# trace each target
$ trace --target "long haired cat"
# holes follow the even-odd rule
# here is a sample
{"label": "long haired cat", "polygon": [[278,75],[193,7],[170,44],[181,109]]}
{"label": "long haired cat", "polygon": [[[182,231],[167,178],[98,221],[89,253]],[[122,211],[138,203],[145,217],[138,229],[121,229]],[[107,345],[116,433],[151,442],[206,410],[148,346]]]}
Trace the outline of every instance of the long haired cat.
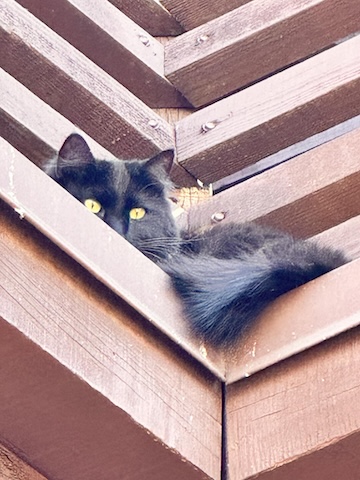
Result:
{"label": "long haired cat", "polygon": [[172,185],[168,177],[174,156],[171,151],[164,152],[148,160],[118,161],[100,160],[94,158],[85,140],[79,134],[72,134],[65,141],[56,159],[48,162],[44,169],[54,179],[87,207],[170,275],[174,287],[183,302],[185,313],[194,331],[213,344],[222,345],[231,344],[251,321],[275,298],[347,262],[343,253],[307,241],[297,240],[285,233],[252,223],[215,225],[205,231],[188,233],[179,232],[171,213],[169,191]]}

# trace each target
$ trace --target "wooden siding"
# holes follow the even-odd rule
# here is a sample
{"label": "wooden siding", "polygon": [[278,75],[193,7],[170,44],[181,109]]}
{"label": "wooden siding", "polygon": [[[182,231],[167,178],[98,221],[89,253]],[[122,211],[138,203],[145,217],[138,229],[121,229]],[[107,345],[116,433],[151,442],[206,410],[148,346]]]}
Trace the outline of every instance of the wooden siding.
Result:
{"label": "wooden siding", "polygon": [[[190,1],[186,0],[94,0],[51,0],[46,9],[39,0],[3,0],[0,10],[0,86],[0,165],[0,241],[1,247],[0,334],[0,475],[13,480],[102,478],[218,480],[289,479],[358,478],[359,426],[355,406],[358,402],[356,366],[360,318],[358,293],[360,244],[359,178],[360,112],[360,11],[355,0],[275,0]],[[271,305],[231,350],[214,349],[191,333],[165,273],[71,197],[37,168],[57,151],[68,134],[75,131],[83,134],[98,157],[146,158],[164,149],[176,148],[177,162],[171,176],[181,186],[195,186],[197,180],[223,187],[253,172],[270,169],[187,209],[178,220],[185,228],[213,225],[215,212],[224,213],[224,222],[256,220],[345,251],[354,261],[280,298]]]}

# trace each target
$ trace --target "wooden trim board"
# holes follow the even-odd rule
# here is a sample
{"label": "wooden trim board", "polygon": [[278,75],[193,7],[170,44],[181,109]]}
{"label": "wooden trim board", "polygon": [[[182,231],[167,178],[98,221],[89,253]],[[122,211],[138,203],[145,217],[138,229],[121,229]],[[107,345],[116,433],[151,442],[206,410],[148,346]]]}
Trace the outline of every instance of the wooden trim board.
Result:
{"label": "wooden trim board", "polygon": [[360,31],[360,3],[356,0],[306,0],[299,2],[287,0],[255,0],[169,42],[165,49],[165,73],[168,79],[181,91],[191,104],[197,107],[210,103],[272,74],[284,68],[331,46],[336,42]]}
{"label": "wooden trim board", "polygon": [[262,480],[282,480],[293,478],[300,480],[321,480],[343,478],[347,480],[357,480],[359,470],[359,438],[360,427],[358,411],[360,396],[358,376],[359,365],[360,329],[356,328],[256,375],[228,387],[227,394],[227,421],[229,468],[229,480],[257,479]]}
{"label": "wooden trim board", "polygon": [[[201,368],[163,336],[131,308],[57,248],[8,206],[1,206],[0,365],[0,440],[31,461],[31,465],[49,478],[70,479],[97,479],[112,480],[125,474],[132,479],[188,479],[220,479],[221,435],[221,382]],[[13,192],[18,193],[20,187],[15,174]],[[126,277],[126,267],[122,266],[122,278]]]}
{"label": "wooden trim board", "polygon": [[229,175],[278,151],[359,114],[360,110],[360,35],[359,35],[261,82],[190,115],[176,124],[176,131],[178,160],[191,174],[205,183],[210,183]]}
{"label": "wooden trim board", "polygon": [[11,451],[3,445],[0,444],[0,476],[2,480],[50,480],[47,479],[36,471],[30,466]]}

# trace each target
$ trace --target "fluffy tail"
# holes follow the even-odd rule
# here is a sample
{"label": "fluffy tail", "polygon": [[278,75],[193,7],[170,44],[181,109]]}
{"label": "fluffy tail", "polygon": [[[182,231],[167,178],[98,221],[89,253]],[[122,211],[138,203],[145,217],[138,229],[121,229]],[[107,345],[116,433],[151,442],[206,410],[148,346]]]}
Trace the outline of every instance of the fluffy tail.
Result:
{"label": "fluffy tail", "polygon": [[245,328],[268,304],[279,296],[343,264],[347,261],[341,253],[319,247],[315,244],[310,244],[301,243],[299,247],[296,243],[292,252],[288,252],[277,260],[270,259],[260,252],[242,259],[220,259],[209,256],[180,256],[177,262],[164,268],[170,275],[175,289],[183,301],[185,312],[194,330],[205,339],[216,345],[224,345],[229,344],[236,340]]}

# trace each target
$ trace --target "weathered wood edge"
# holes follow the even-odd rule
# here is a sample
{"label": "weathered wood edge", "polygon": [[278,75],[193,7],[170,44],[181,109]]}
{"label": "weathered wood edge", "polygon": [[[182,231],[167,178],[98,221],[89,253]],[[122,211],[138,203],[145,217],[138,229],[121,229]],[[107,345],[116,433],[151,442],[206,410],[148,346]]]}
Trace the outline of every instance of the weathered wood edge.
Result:
{"label": "weathered wood edge", "polygon": [[222,15],[252,0],[229,0],[220,2],[216,0],[203,0],[200,2],[195,2],[192,0],[161,0],[161,2],[181,24],[186,30],[190,30],[198,26]]}
{"label": "weathered wood edge", "polygon": [[0,64],[5,70],[43,100],[83,130],[114,155],[131,158],[145,158],[174,146],[174,133],[172,127],[124,87],[27,11],[13,0],[4,0],[0,15],[0,40],[3,47]]}
{"label": "weathered wood edge", "polygon": [[304,352],[249,378],[227,388],[227,418],[229,469],[229,479],[234,480],[252,479],[279,480],[294,478],[301,480],[325,480],[329,478],[357,479],[359,469],[359,442],[360,428],[358,412],[360,393],[358,378],[359,363],[360,329],[356,328]]}
{"label": "weathered wood edge", "polygon": [[360,110],[360,58],[358,54],[360,47],[360,36],[357,36],[261,82],[199,111],[194,113],[176,124],[177,149],[179,162],[193,175],[205,183],[213,182],[260,160],[286,147],[359,114]]}
{"label": "weathered wood edge", "polygon": [[169,11],[156,0],[109,0],[112,4],[125,13],[130,18],[154,36],[175,36],[180,34],[185,30]]}
{"label": "weathered wood edge", "polygon": [[[234,222],[255,221],[285,230],[298,237],[307,238],[315,235],[360,214],[360,206],[358,201],[360,177],[359,152],[360,137],[359,128],[307,152],[214,196],[210,200],[191,209],[188,215],[189,229],[212,225],[212,215],[217,212],[223,212],[225,216],[224,222]],[[346,244],[337,247],[346,247]]]}
{"label": "weathered wood edge", "polygon": [[1,207],[1,251],[0,354],[1,359],[0,380],[0,438],[36,468],[51,478],[74,479],[116,479],[126,470],[133,479],[142,478],[144,472],[153,472],[154,478],[207,478],[219,478],[221,429],[221,389],[219,380],[207,374],[168,342],[164,342],[158,332],[145,329],[135,312],[61,252],[8,207]]}
{"label": "weathered wood edge", "polygon": [[207,24],[170,41],[165,48],[165,75],[184,95],[196,107],[208,104],[275,72],[331,46],[342,39],[360,31],[360,3],[356,0],[345,0],[341,2],[337,0],[306,0],[299,3],[282,0],[253,0],[245,5]]}
{"label": "weathered wood edge", "polygon": [[49,480],[36,471],[29,465],[7,448],[4,445],[0,444],[0,475],[3,480]]}
{"label": "weathered wood edge", "polygon": [[[65,139],[71,133],[78,132],[86,139],[94,154],[99,158],[113,158],[114,156],[80,129],[40,99],[24,86],[6,72],[0,68],[0,83],[1,93],[0,116],[0,129],[2,137],[28,158],[36,164],[41,166],[47,160],[56,155]],[[174,163],[171,173],[174,182],[180,186],[194,185],[194,179],[178,164]]]}
{"label": "weathered wood edge", "polygon": [[[84,209],[82,205],[0,137],[2,156],[0,175],[0,196],[47,237],[78,262],[103,283],[120,296],[131,306],[211,371],[220,378],[224,378],[224,365],[221,353],[205,345],[190,332],[182,313],[180,302],[172,291],[168,277],[163,271],[104,223]],[[90,237],[87,232],[94,232]],[[104,246],[99,250],[98,245]],[[36,189],[31,187],[36,184]],[[142,275],[137,275],[140,270]]]}
{"label": "weathered wood edge", "polygon": [[82,0],[48,0],[46,9],[42,0],[17,0],[17,2],[28,10],[109,74],[150,107],[184,107],[190,105],[169,81],[164,77],[164,46],[111,4],[102,0],[94,0],[90,2]]}

